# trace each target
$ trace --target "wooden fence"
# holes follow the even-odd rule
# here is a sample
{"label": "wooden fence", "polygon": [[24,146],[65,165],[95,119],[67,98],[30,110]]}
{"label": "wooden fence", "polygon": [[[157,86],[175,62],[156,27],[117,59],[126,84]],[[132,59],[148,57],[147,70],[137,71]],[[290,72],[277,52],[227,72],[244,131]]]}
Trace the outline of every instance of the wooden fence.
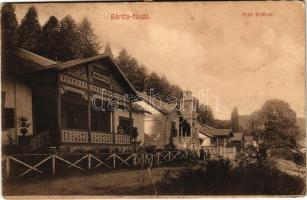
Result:
{"label": "wooden fence", "polygon": [[180,160],[193,159],[200,157],[197,151],[169,151],[167,152],[158,152],[154,154],[150,153],[104,153],[98,154],[94,153],[84,154],[34,154],[12,155],[6,155],[2,156],[2,165],[4,180],[20,178],[25,176],[42,175],[54,175],[66,173],[73,170],[88,172],[103,168],[104,169],[138,168],[153,167],[158,166],[162,164],[169,163]]}

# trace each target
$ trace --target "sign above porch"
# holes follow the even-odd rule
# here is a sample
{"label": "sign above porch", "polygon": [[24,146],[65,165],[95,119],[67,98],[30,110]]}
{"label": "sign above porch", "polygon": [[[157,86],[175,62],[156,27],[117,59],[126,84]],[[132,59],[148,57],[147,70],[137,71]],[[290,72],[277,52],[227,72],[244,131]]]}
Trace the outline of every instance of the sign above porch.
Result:
{"label": "sign above porch", "polygon": [[103,75],[96,72],[92,72],[94,73],[92,75],[94,79],[104,82],[108,84],[112,83],[111,82],[111,79],[108,77]]}

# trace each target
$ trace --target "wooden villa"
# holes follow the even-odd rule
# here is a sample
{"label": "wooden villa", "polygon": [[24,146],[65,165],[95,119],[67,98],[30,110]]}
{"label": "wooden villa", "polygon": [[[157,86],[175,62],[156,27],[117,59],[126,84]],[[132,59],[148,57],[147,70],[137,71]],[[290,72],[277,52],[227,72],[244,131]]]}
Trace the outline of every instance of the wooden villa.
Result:
{"label": "wooden villa", "polygon": [[2,74],[2,114],[3,118],[2,141],[3,146],[23,146],[27,152],[50,149],[50,147],[58,149],[65,152],[110,150],[131,151],[144,139],[144,111],[139,105],[136,110],[132,98],[127,98],[137,95],[133,86],[110,56],[103,54],[88,58],[82,58],[64,62],[56,62],[27,51],[23,49],[17,49],[14,63],[4,68]]}

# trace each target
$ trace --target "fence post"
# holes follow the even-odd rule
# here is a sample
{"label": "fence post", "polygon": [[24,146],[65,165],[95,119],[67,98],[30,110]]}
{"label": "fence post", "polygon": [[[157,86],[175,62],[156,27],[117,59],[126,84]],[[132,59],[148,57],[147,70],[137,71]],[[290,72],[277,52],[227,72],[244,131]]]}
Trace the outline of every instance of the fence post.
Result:
{"label": "fence post", "polygon": [[52,158],[52,174],[55,175],[55,155],[53,155]]}
{"label": "fence post", "polygon": [[144,168],[145,164],[145,152],[142,157],[142,168]]}
{"label": "fence post", "polygon": [[88,157],[88,170],[91,170],[91,154],[89,154]]}
{"label": "fence post", "polygon": [[160,153],[158,151],[157,158],[157,164],[159,167],[160,163]]}
{"label": "fence post", "polygon": [[144,167],[146,167],[147,158],[147,154],[145,152],[144,157]]}
{"label": "fence post", "polygon": [[10,177],[10,158],[11,157],[7,156],[5,158],[5,167],[6,177],[4,177],[8,180]]}
{"label": "fence post", "polygon": [[133,161],[133,166],[137,166],[136,158],[137,154],[135,153],[134,152]]}
{"label": "fence post", "polygon": [[116,158],[114,153],[113,155],[113,167],[115,170],[116,166]]}
{"label": "fence post", "polygon": [[168,155],[169,161],[170,163],[171,160],[171,153],[170,151]]}

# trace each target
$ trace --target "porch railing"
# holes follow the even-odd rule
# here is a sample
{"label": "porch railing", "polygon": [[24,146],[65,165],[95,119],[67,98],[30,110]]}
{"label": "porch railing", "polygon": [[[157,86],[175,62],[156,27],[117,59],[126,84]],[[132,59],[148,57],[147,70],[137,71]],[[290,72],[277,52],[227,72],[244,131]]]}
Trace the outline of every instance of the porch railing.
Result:
{"label": "porch railing", "polygon": [[91,143],[96,143],[109,144],[113,144],[113,134],[104,133],[96,132],[92,132],[91,135]]}
{"label": "porch railing", "polygon": [[115,144],[130,144],[130,136],[126,135],[122,135],[118,134],[116,135],[115,136]]}
{"label": "porch railing", "polygon": [[[67,143],[89,143],[88,131],[84,130],[72,130],[66,129],[61,131],[61,134],[62,142]],[[90,141],[91,143],[102,144],[113,144],[113,134],[109,133],[99,132],[91,132],[91,137]],[[130,144],[130,137],[129,135],[119,134],[115,134],[114,139],[114,144],[118,144],[123,145]]]}
{"label": "porch railing", "polygon": [[63,130],[61,131],[62,137],[62,142],[75,143],[87,143],[89,142],[88,137],[88,133],[87,131],[71,130]]}

